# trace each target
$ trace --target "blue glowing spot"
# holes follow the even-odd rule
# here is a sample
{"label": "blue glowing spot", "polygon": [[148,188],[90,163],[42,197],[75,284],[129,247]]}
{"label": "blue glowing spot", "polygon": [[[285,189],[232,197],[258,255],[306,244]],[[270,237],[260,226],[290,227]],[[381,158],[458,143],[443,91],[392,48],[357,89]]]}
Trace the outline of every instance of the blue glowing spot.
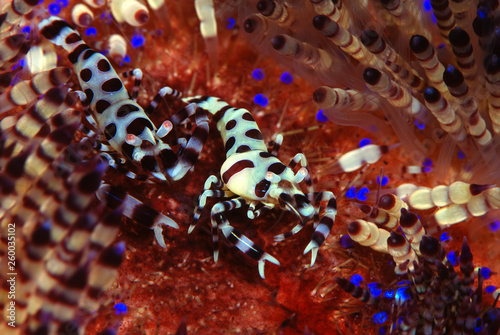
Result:
{"label": "blue glowing spot", "polygon": [[421,122],[417,119],[416,118],[414,122],[418,129],[419,128],[421,130],[425,129],[425,123]]}
{"label": "blue glowing spot", "polygon": [[487,9],[483,7],[480,7],[477,11],[477,17],[479,17],[481,19],[485,19],[487,16]]}
{"label": "blue glowing spot", "polygon": [[448,260],[452,265],[452,266],[456,266],[458,265],[458,261],[457,256],[455,251],[450,251],[446,256]]}
{"label": "blue glowing spot", "polygon": [[316,115],[316,119],[320,122],[324,123],[329,121],[329,119],[323,114],[323,110],[319,110]]}
{"label": "blue glowing spot", "polygon": [[130,57],[128,54],[123,58],[123,62],[128,63],[132,62],[131,61]]}
{"label": "blue glowing spot", "polygon": [[21,66],[17,63],[15,64],[11,67],[11,70],[13,70]]}
{"label": "blue glowing spot", "polygon": [[424,10],[427,11],[431,11],[432,9],[430,0],[424,0],[423,5]]}
{"label": "blue glowing spot", "polygon": [[345,198],[351,199],[355,199],[356,197],[356,189],[354,186],[350,188],[347,192],[345,196],[347,197]]}
{"label": "blue glowing spot", "polygon": [[64,8],[67,7],[68,7],[69,3],[69,0],[57,0],[57,2],[60,6]]}
{"label": "blue glowing spot", "polygon": [[376,283],[371,283],[367,285],[370,292],[374,297],[377,297],[381,295],[382,293],[382,289],[380,288],[380,284],[375,282]]}
{"label": "blue glowing spot", "polygon": [[119,254],[122,255],[125,253],[126,247],[125,242],[120,242],[114,247],[114,251]]}
{"label": "blue glowing spot", "polygon": [[490,285],[485,288],[485,292],[489,294],[493,293],[496,289],[496,286]]}
{"label": "blue glowing spot", "polygon": [[480,271],[483,278],[485,279],[489,279],[491,276],[491,271],[490,269],[486,267],[482,267]]}
{"label": "blue glowing spot", "polygon": [[488,224],[488,228],[489,228],[491,232],[497,232],[500,228],[500,223],[499,221],[496,221],[492,222]]}
{"label": "blue glowing spot", "polygon": [[373,315],[372,319],[374,323],[378,324],[382,324],[386,322],[388,318],[388,316],[386,312],[384,311],[377,313]]}
{"label": "blue glowing spot", "polygon": [[226,28],[229,29],[233,29],[235,26],[236,22],[234,18],[229,18],[228,17],[227,22]]}
{"label": "blue glowing spot", "polygon": [[389,290],[383,293],[385,294],[383,295],[385,298],[392,299],[394,297],[395,291],[393,290]]}
{"label": "blue glowing spot", "polygon": [[127,306],[125,304],[121,303],[116,303],[114,307],[115,311],[115,314],[118,315],[127,313]]}
{"label": "blue glowing spot", "polygon": [[340,243],[342,247],[347,249],[348,248],[352,248],[353,246],[353,242],[350,236],[348,235],[342,235],[340,239]]}
{"label": "blue glowing spot", "polygon": [[440,239],[442,241],[446,241],[450,239],[450,237],[448,233],[446,232],[445,232],[441,234]]}
{"label": "blue glowing spot", "polygon": [[480,332],[482,328],[482,319],[479,317],[476,319],[474,333],[476,334]]}
{"label": "blue glowing spot", "polygon": [[136,48],[144,46],[145,42],[145,39],[143,35],[134,35],[131,40],[132,47],[135,48]]}
{"label": "blue glowing spot", "polygon": [[363,138],[359,143],[359,147],[363,147],[372,143],[372,140],[368,138]]}
{"label": "blue glowing spot", "polygon": [[360,284],[363,280],[362,276],[358,274],[355,274],[351,276],[350,281],[352,283],[357,286],[361,285]]}
{"label": "blue glowing spot", "polygon": [[85,32],[86,36],[97,35],[97,32],[95,28],[94,27],[90,27],[85,30]]}
{"label": "blue glowing spot", "polygon": [[365,201],[367,200],[367,196],[366,195],[370,192],[368,188],[366,187],[362,187],[357,194],[357,199],[361,201]]}
{"label": "blue glowing spot", "polygon": [[264,79],[265,76],[263,70],[259,68],[253,70],[251,75],[253,79],[257,80],[255,81],[260,81]]}
{"label": "blue glowing spot", "polygon": [[411,291],[409,287],[400,287],[402,288],[398,288],[395,293],[395,299],[398,305],[402,305],[405,301],[411,297],[410,295]]}
{"label": "blue glowing spot", "polygon": [[[386,176],[383,176],[382,178],[382,182],[381,186],[384,186],[388,184],[389,180],[390,179]],[[378,176],[377,179],[377,184],[381,183],[380,182],[380,176]]]}
{"label": "blue glowing spot", "polygon": [[429,167],[433,166],[433,162],[432,159],[431,159],[427,157],[428,158],[425,158],[423,162],[423,166]]}
{"label": "blue glowing spot", "polygon": [[422,170],[423,173],[430,173],[432,171],[432,167],[423,167]]}
{"label": "blue glowing spot", "polygon": [[106,11],[104,12],[100,15],[101,19],[106,20],[104,21],[108,24],[112,22],[109,21],[113,19],[112,13],[111,15],[111,12]]}
{"label": "blue glowing spot", "polygon": [[436,18],[434,14],[432,14],[431,19],[434,24],[437,24],[437,22]]}
{"label": "blue glowing spot", "polygon": [[458,154],[458,158],[460,159],[464,159],[466,157],[464,152],[461,150],[459,150]]}
{"label": "blue glowing spot", "polygon": [[284,72],[280,77],[280,79],[283,83],[288,85],[292,83],[293,81],[293,75],[289,72]]}
{"label": "blue glowing spot", "polygon": [[24,26],[21,31],[22,33],[26,33],[29,34],[31,30],[31,27],[29,26]]}
{"label": "blue glowing spot", "polygon": [[19,60],[19,65],[22,67],[24,67],[25,63],[25,61],[26,60],[23,59]]}
{"label": "blue glowing spot", "polygon": [[255,95],[253,100],[255,104],[259,105],[262,107],[266,107],[269,103],[269,99],[264,94],[260,94],[260,93],[256,95]]}
{"label": "blue glowing spot", "polygon": [[61,10],[61,8],[59,4],[53,2],[48,5],[48,10],[50,14],[55,15],[59,14]]}

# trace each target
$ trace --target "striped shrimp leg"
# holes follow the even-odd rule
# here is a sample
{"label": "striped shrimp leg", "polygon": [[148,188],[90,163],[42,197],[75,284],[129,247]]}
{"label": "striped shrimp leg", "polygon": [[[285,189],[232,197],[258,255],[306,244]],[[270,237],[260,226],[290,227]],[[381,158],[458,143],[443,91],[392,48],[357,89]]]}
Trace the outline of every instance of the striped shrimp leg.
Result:
{"label": "striped shrimp leg", "polygon": [[175,221],[144,204],[137,199],[129,195],[125,192],[116,187],[106,184],[102,184],[97,191],[96,195],[100,201],[106,203],[108,207],[115,209],[121,207],[125,216],[153,230],[158,244],[164,248],[166,248],[166,246],[162,232],[164,225],[178,229],[178,225]]}
{"label": "striped shrimp leg", "polygon": [[[247,202],[243,197],[219,202],[212,208],[211,216],[212,234],[214,253],[214,261],[217,262],[219,253],[219,238],[218,240],[219,229],[222,230],[223,235],[235,246],[246,255],[258,262],[259,273],[262,278],[265,278],[264,268],[266,260],[278,265],[281,265],[275,258],[267,253],[261,248],[242,233],[235,228],[231,226],[223,213],[246,206]],[[196,207],[193,221],[189,229],[189,234],[194,229],[208,198],[223,199],[234,195],[232,192],[222,189],[224,185],[216,176],[212,175],[207,180],[204,187],[204,191],[200,197],[198,206]]]}
{"label": "striped shrimp leg", "polygon": [[[227,200],[223,200],[229,197],[233,197],[235,194],[229,190],[225,189],[225,183],[212,174],[207,180],[205,184],[204,191],[200,197],[198,206],[195,210],[195,214],[191,225],[189,229],[190,234],[194,228],[206,204],[208,198],[215,198],[219,202],[211,209],[211,229],[213,245],[214,261],[217,262],[219,254],[219,230],[221,230],[224,236],[235,246],[242,252],[253,259],[258,262],[259,273],[262,278],[265,278],[264,269],[266,260],[280,266],[280,262],[266,252],[260,247],[246,236],[235,228],[231,226],[225,215],[227,212],[247,206],[247,200],[243,197],[239,197]],[[258,216],[258,213],[252,212],[254,217]]]}
{"label": "striped shrimp leg", "polygon": [[[304,251],[304,255],[311,251],[311,266],[313,266],[315,262],[319,248],[327,238],[334,223],[337,212],[337,202],[335,197],[332,192],[326,191],[320,192],[314,192],[306,194],[311,202],[316,201],[327,201],[325,212],[314,232],[312,238],[310,242],[306,247]],[[318,215],[319,206],[315,206],[316,215]]]}
{"label": "striped shrimp leg", "polygon": [[230,225],[230,223],[222,213],[234,209],[244,206],[246,203],[245,199],[241,198],[232,199],[222,202],[220,202],[213,207],[211,216],[212,218],[212,227],[217,226],[222,232],[225,237],[242,252],[253,259],[258,262],[258,268],[260,276],[265,279],[264,267],[266,260],[279,266],[280,264],[278,260],[266,252],[250,239],[238,230]]}
{"label": "striped shrimp leg", "polygon": [[181,124],[183,121],[194,115],[194,121],[196,126],[193,131],[191,137],[183,147],[181,151],[177,153],[174,164],[169,165],[167,171],[174,181],[180,179],[194,166],[203,147],[208,137],[209,131],[209,120],[206,113],[202,108],[198,107],[196,103],[190,103],[171,117],[170,120],[172,128],[174,128]]}

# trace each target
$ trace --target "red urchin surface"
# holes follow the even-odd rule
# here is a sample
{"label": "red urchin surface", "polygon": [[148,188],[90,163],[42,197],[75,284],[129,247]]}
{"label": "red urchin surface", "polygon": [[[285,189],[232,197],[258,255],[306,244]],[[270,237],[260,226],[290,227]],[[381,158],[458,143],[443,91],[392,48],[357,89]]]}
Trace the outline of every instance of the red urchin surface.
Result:
{"label": "red urchin surface", "polygon": [[[217,174],[224,159],[223,145],[213,125],[210,135],[196,166],[184,179],[171,185],[163,184],[150,185],[128,180],[114,171],[109,172],[106,182],[122,186],[127,192],[179,222],[180,230],[168,229],[164,234],[169,249],[163,249],[157,245],[151,232],[125,218],[120,237],[127,245],[127,252],[116,284],[109,290],[101,308],[87,327],[87,334],[95,334],[107,327],[117,327],[119,334],[173,334],[186,316],[188,334],[266,333],[303,334],[306,328],[316,334],[376,332],[376,327],[371,320],[372,311],[334,285],[333,276],[348,278],[353,274],[361,274],[366,282],[390,283],[398,280],[389,265],[390,256],[377,253],[358,245],[351,249],[343,249],[338,242],[339,234],[346,234],[348,223],[362,214],[346,197],[338,197],[339,210],[334,227],[314,266],[309,268],[310,256],[301,255],[312,235],[313,227],[307,227],[294,237],[277,244],[273,242],[273,237],[296,224],[296,218],[289,213],[270,211],[253,221],[246,218],[246,210],[235,211],[228,216],[229,221],[280,261],[280,267],[267,263],[265,281],[259,277],[256,263],[223,240],[219,262],[213,263],[208,208],[191,236],[186,233],[192,218],[195,200],[202,191],[205,180],[210,174]],[[347,151],[357,148],[359,141],[370,134],[357,128],[336,126],[332,123],[322,124],[315,120],[316,110],[310,99],[314,88],[297,76],[289,86],[279,81],[280,74],[287,70],[268,57],[257,54],[234,30],[219,27],[219,66],[215,75],[209,64],[192,2],[167,3],[169,18],[167,29],[165,22],[152,16],[148,28],[162,30],[164,34],[158,39],[147,33],[145,46],[131,52],[132,66],[144,69],[145,77],[139,101],[145,105],[163,85],[168,85],[184,92],[185,96],[198,94],[217,96],[235,106],[250,109],[268,142],[277,133],[285,133],[284,143],[279,156],[285,164],[296,152],[303,152],[309,157],[313,178],[324,157],[336,158]],[[382,167],[394,186],[407,181],[427,187],[432,181],[425,177],[402,176],[401,168],[406,156],[401,148],[397,148],[368,170],[362,179],[370,182],[369,189],[375,190],[374,180]],[[498,255],[490,249],[494,244],[492,234],[483,227],[472,233],[471,243],[475,263],[499,272]],[[314,178],[316,190],[328,189],[337,195],[358,173],[332,175],[324,173]],[[469,236],[468,220],[448,231],[454,240],[447,250],[458,250],[463,236]],[[268,107],[261,107],[253,103],[253,97],[260,92],[270,99]],[[162,111],[152,117],[157,124],[174,112],[162,104]],[[265,74],[264,80],[257,82],[250,77],[254,68],[261,68]],[[127,304],[127,312],[117,315],[113,306],[119,302]],[[390,135],[379,143],[389,144],[398,141]],[[99,27],[99,32],[105,35],[105,27]]]}

